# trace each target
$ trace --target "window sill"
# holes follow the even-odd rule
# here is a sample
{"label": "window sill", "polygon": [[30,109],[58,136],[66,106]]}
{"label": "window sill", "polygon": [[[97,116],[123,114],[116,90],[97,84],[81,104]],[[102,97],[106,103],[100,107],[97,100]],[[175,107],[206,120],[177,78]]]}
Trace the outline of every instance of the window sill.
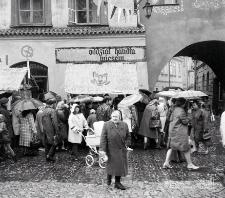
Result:
{"label": "window sill", "polygon": [[109,27],[109,25],[93,24],[76,24],[72,25],[67,25],[67,27]]}
{"label": "window sill", "polygon": [[37,28],[35,27],[42,28],[51,28],[54,26],[50,25],[18,25],[16,26],[10,26],[10,28]]}

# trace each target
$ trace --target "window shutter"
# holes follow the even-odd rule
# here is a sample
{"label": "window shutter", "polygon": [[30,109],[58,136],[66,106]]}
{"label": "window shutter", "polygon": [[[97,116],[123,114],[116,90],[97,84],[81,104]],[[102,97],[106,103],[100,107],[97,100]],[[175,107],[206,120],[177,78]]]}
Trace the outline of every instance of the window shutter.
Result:
{"label": "window shutter", "polygon": [[45,0],[45,17],[46,25],[50,25],[48,26],[52,25],[52,19],[51,4],[51,0]]}
{"label": "window shutter", "polygon": [[102,1],[101,5],[100,14],[100,21],[101,25],[108,25],[108,6],[106,5],[109,5],[104,3],[106,2]]}
{"label": "window shutter", "polygon": [[17,26],[19,22],[18,17],[18,1],[16,0],[11,0],[11,26]]}

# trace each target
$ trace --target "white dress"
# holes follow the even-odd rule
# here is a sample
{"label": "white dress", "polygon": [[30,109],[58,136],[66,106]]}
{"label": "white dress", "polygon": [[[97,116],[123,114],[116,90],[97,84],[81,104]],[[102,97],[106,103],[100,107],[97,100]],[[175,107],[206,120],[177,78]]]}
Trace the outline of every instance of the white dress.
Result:
{"label": "white dress", "polygon": [[78,129],[80,131],[83,132],[84,128],[89,126],[88,125],[87,122],[83,114],[81,113],[75,115],[72,113],[71,113],[68,120],[69,126],[68,141],[72,143],[79,143],[79,145],[82,141],[82,135],[78,133],[77,132]]}

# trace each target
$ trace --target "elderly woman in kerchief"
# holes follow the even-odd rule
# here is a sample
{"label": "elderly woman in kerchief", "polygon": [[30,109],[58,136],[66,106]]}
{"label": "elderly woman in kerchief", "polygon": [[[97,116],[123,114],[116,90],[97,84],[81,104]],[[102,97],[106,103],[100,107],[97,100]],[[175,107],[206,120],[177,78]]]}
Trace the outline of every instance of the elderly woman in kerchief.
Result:
{"label": "elderly woman in kerchief", "polygon": [[72,108],[71,109],[71,113],[68,120],[69,126],[69,128],[68,141],[73,144],[72,151],[71,155],[75,156],[75,160],[79,159],[78,158],[78,145],[81,144],[82,140],[82,134],[84,130],[84,128],[89,129],[87,121],[84,116],[80,111],[80,106],[77,104],[73,104]]}
{"label": "elderly woman in kerchief", "polygon": [[158,100],[156,99],[154,99],[147,105],[144,111],[143,116],[140,127],[139,132],[140,135],[144,136],[144,149],[148,148],[147,147],[147,142],[149,137],[150,138],[155,139],[157,146],[156,144],[156,148],[161,148],[159,144],[160,144],[159,137],[160,137],[159,135],[160,131],[159,130],[161,126],[160,125],[156,125],[154,126],[151,124],[156,123],[155,120],[159,120],[158,124],[159,122],[160,124],[160,117],[157,106],[158,106]]}

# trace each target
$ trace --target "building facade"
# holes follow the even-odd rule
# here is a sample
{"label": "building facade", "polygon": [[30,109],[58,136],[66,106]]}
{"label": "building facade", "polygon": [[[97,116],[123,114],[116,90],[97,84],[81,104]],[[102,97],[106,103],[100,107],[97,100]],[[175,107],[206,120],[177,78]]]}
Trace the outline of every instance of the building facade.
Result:
{"label": "building facade", "polygon": [[168,87],[178,87],[182,88],[186,90],[189,90],[194,88],[194,83],[193,64],[192,59],[188,57],[173,57],[165,66],[161,72],[156,83],[154,91],[161,91],[163,88]]}
{"label": "building facade", "polygon": [[[31,74],[42,92],[52,91],[66,98],[67,94],[66,89],[75,91],[78,95],[79,90],[87,90],[85,84],[97,85],[93,89],[98,90],[117,91],[124,83],[137,80],[137,87],[129,92],[135,91],[140,88],[148,89],[148,76],[146,58],[145,28],[138,24],[138,18],[137,13],[134,8],[133,0],[126,1],[112,0],[104,1],[90,0],[35,0],[0,0],[0,65],[10,67],[25,67],[29,64]],[[111,78],[111,73],[124,74],[124,80],[116,79],[115,75]],[[134,72],[133,76],[127,77],[129,72],[126,72],[125,68],[132,68]],[[83,78],[83,82],[77,83],[82,75],[86,75],[85,71],[89,71],[89,77]],[[79,68],[80,74],[75,73],[76,68]],[[74,76],[69,75],[69,71],[73,72]],[[111,72],[109,68],[114,68],[113,72]],[[71,87],[80,87],[76,89],[71,89]],[[86,68],[93,68],[90,71]],[[39,93],[34,93],[35,97]],[[108,90],[106,86],[110,86]],[[70,80],[67,79],[68,75]]]}

